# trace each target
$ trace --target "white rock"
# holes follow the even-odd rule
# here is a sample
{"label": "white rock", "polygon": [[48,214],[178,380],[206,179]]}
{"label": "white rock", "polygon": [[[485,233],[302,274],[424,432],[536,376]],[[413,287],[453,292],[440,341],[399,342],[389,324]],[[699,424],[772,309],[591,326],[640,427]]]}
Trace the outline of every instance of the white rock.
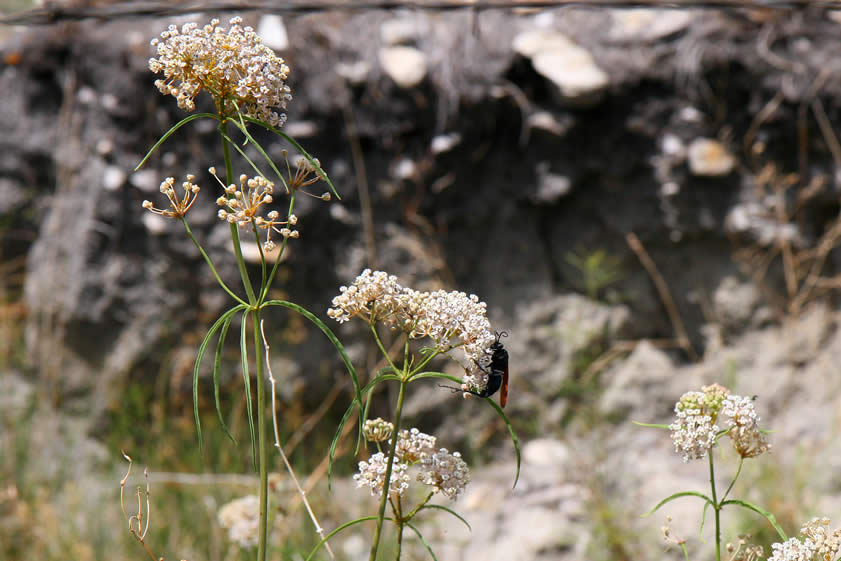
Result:
{"label": "white rock", "polygon": [[554,30],[548,29],[533,29],[522,32],[515,37],[512,44],[514,51],[524,57],[531,58],[541,52],[557,50],[563,50],[576,45],[564,35]]}
{"label": "white rock", "polygon": [[363,60],[360,60],[352,63],[347,63],[341,62],[336,65],[335,71],[338,75],[352,84],[357,85],[364,83],[367,79],[371,68],[369,63]]}
{"label": "white rock", "polygon": [[413,88],[422,82],[427,72],[427,59],[423,52],[413,47],[399,46],[394,46],[381,49],[379,53],[379,61],[384,70],[399,87],[406,89]]}
{"label": "white rock", "polygon": [[301,121],[293,121],[287,122],[284,126],[285,132],[293,138],[303,138],[315,136],[318,132],[318,127],[316,122],[308,120]]}
{"label": "white rock", "polygon": [[585,99],[595,97],[602,93],[609,84],[609,79],[606,73],[596,65],[595,61],[587,50],[575,44],[566,49],[540,52],[531,59],[535,70],[554,83],[564,98],[573,99],[580,98]]}
{"label": "white rock", "polygon": [[114,146],[113,142],[107,138],[103,138],[98,141],[95,146],[95,150],[99,155],[104,156],[111,154],[113,152]]}
{"label": "white rock", "polygon": [[454,133],[438,135],[433,138],[430,144],[430,149],[433,154],[438,154],[449,151],[459,144],[462,139],[460,133]]}
{"label": "white rock", "polygon": [[144,211],[141,218],[142,223],[151,234],[156,235],[160,235],[166,232],[168,223],[167,219],[161,216],[148,211]]}
{"label": "white rock", "polygon": [[633,9],[629,10],[611,10],[611,15],[613,22],[609,34],[609,38],[616,41],[640,40],[645,41],[653,41],[677,33],[688,26],[692,18],[691,12],[684,10],[654,9]]}
{"label": "white rock", "polygon": [[552,204],[564,196],[568,194],[571,189],[571,182],[569,178],[562,175],[549,173],[549,162],[540,162],[537,167],[538,184],[538,188],[534,196],[535,202],[546,204]]}
{"label": "white rock", "polygon": [[607,74],[597,65],[589,52],[558,31],[546,29],[534,29],[518,34],[513,41],[513,49],[521,55],[530,58],[536,71],[554,83],[558,88],[562,97],[569,99],[584,98],[596,98],[610,82]]}
{"label": "white rock", "polygon": [[287,49],[289,45],[289,40],[287,30],[283,21],[282,17],[272,14],[267,14],[262,16],[258,24],[257,33],[262,39],[264,44],[275,51],[281,51]]}
{"label": "white rock", "polygon": [[529,128],[538,129],[546,131],[556,135],[561,136],[567,132],[570,127],[570,123],[562,123],[550,113],[546,111],[537,111],[529,115],[527,122]]}
{"label": "white rock", "polygon": [[129,179],[131,185],[147,193],[158,192],[161,179],[159,179],[156,172],[150,169],[146,169],[132,173]]}
{"label": "white rock", "polygon": [[408,158],[403,158],[397,162],[393,169],[393,173],[394,177],[404,180],[411,178],[417,172],[417,166],[414,161]]}
{"label": "white rock", "polygon": [[562,471],[567,467],[570,461],[570,453],[568,447],[561,441],[550,438],[540,438],[527,442],[523,448],[523,459],[524,463],[535,466],[553,466],[555,470]]}
{"label": "white rock", "polygon": [[104,189],[108,191],[115,191],[123,185],[127,176],[126,172],[121,167],[110,165],[105,168],[103,173],[102,184]]}
{"label": "white rock", "polygon": [[706,138],[699,138],[692,141],[688,148],[688,162],[690,171],[695,175],[702,176],[711,176],[711,177],[728,175],[735,168],[736,161],[723,144],[715,140]]}

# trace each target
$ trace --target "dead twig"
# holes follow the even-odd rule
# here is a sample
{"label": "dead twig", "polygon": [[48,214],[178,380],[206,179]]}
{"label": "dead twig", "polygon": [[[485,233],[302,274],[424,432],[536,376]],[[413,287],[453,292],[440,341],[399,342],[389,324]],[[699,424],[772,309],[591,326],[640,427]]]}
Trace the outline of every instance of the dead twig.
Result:
{"label": "dead twig", "polygon": [[[306,497],[306,493],[299,483],[294,471],[279,441],[279,434],[277,418],[276,399],[276,381],[272,372],[270,358],[270,347],[264,331],[264,320],[261,320],[260,326],[261,334],[265,350],[265,361],[267,374],[271,385],[272,420],[275,439],[274,445],[277,449],[295,486],[299,493],[302,501],[305,506],[318,534],[322,540],[326,539],[324,530],[321,526]],[[335,556],[327,541],[324,545],[331,558],[335,560]]]}
{"label": "dead twig", "polygon": [[669,289],[665,281],[639,239],[632,231],[626,234],[626,243],[636,255],[654,283],[656,289],[665,307],[671,323],[676,333],[679,346],[689,355],[692,360],[697,361],[699,357],[692,346]]}

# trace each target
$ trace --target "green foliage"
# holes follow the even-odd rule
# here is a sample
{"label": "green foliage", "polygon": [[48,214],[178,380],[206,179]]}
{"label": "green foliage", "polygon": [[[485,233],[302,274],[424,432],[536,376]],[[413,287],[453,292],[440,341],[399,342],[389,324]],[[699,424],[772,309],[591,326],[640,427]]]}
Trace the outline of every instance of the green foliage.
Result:
{"label": "green foliage", "polygon": [[623,269],[621,259],[612,255],[602,249],[597,249],[591,251],[579,248],[575,251],[567,252],[564,259],[570,270],[569,279],[575,288],[582,292],[590,299],[597,300],[603,295],[604,289],[622,280],[626,274]]}

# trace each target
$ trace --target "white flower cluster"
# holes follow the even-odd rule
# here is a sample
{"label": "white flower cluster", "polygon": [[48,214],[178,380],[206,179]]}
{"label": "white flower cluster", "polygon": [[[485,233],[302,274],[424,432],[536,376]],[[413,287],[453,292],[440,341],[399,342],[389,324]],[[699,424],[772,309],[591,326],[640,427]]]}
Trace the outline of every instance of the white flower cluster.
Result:
{"label": "white flower cluster", "polygon": [[836,529],[832,531],[827,531],[831,520],[825,518],[815,518],[801,526],[800,533],[805,539],[791,538],[782,543],[776,543],[772,545],[773,554],[768,561],[811,561],[815,559],[826,560],[836,559],[841,549],[841,529]]}
{"label": "white flower cluster", "polygon": [[758,426],[759,418],[756,412],[753,398],[729,395],[721,412],[730,419],[730,429],[728,433],[737,452],[744,458],[755,457],[769,450],[771,446]]}
{"label": "white flower cluster", "polygon": [[[383,452],[378,452],[370,457],[368,461],[360,461],[358,465],[359,473],[354,475],[354,479],[357,483],[357,488],[370,487],[372,496],[382,496],[387,468],[387,457]],[[401,495],[409,486],[410,477],[407,472],[409,466],[405,463],[399,462],[395,458],[390,479],[389,496]]]}
{"label": "white flower cluster", "polygon": [[[408,471],[411,465],[420,465],[420,471],[417,476],[417,480],[432,487],[434,493],[441,493],[454,501],[470,480],[469,469],[458,452],[451,453],[446,449],[435,450],[436,438],[421,432],[415,428],[399,431],[389,489],[390,495],[402,495],[409,486],[410,477]],[[358,488],[369,487],[373,496],[381,496],[384,486],[387,463],[387,455],[381,452],[370,457],[368,461],[359,461],[359,473],[354,475]]]}
{"label": "white flower cluster", "polygon": [[332,299],[333,308],[327,310],[327,316],[342,324],[357,315],[372,324],[390,317],[399,308],[397,296],[403,292],[403,288],[397,281],[396,277],[381,271],[373,272],[369,269],[365,269],[355,280],[350,287],[340,286],[340,295]]}
{"label": "white flower cluster", "polygon": [[702,392],[694,391],[685,393],[675,406],[676,419],[669,427],[676,452],[682,452],[684,462],[694,459],[703,459],[714,445],[721,430],[716,423],[721,415],[728,419],[727,431],[737,452],[744,458],[755,457],[769,450],[770,445],[758,426],[759,418],[756,413],[753,398],[731,395],[729,390],[717,384],[702,387]]}
{"label": "white flower cluster", "polygon": [[230,19],[230,28],[226,31],[216,18],[202,28],[195,23],[185,23],[180,30],[173,24],[151,43],[156,47],[157,55],[149,60],[149,69],[156,73],[163,73],[165,79],[156,80],[155,84],[162,93],[176,97],[179,107],[187,111],[195,110],[194,99],[203,88],[215,97],[218,109],[226,115],[235,112],[233,101],[248,115],[276,127],[282,126],[286,120],[286,114],[276,112],[273,108],[285,109],[292,96],[286,82],[290,69],[262,40],[250,26],[241,27],[242,19],[237,17]]}
{"label": "white flower cluster", "polygon": [[468,467],[458,452],[450,453],[443,448],[433,454],[422,457],[420,461],[421,471],[418,476],[418,480],[433,487],[433,491],[441,493],[454,501],[470,480]]}
{"label": "white flower cluster", "polygon": [[768,561],[812,561],[815,550],[814,545],[808,538],[803,543],[797,538],[791,538],[784,542],[772,544],[772,554]]}
{"label": "white flower cluster", "polygon": [[263,177],[257,176],[250,178],[243,173],[240,177],[240,187],[232,184],[225,187],[226,196],[219,196],[216,201],[217,205],[223,208],[218,211],[218,217],[231,223],[236,223],[242,228],[255,221],[260,208],[264,204],[270,204],[273,200],[272,196],[274,185]]}
{"label": "white flower cluster", "polygon": [[409,430],[403,430],[398,434],[397,447],[395,453],[396,457],[408,463],[415,463],[426,456],[435,452],[436,437],[420,432],[416,427]]}
{"label": "white flower cluster", "polygon": [[422,292],[400,286],[395,276],[383,272],[366,269],[357,277],[352,285],[340,287],[340,294],[334,298],[328,316],[342,323],[357,315],[372,324],[380,322],[405,332],[412,338],[430,338],[435,344],[436,348],[443,352],[455,347],[460,347],[468,360],[468,374],[477,370],[476,363],[487,356],[488,349],[495,339],[487,317],[487,306],[475,296],[456,291],[449,292],[442,290],[431,292]]}
{"label": "white flower cluster", "polygon": [[220,526],[229,530],[229,539],[244,548],[256,546],[258,542],[259,522],[259,498],[253,495],[249,495],[231,501],[220,508],[217,516]]}
{"label": "white flower cluster", "polygon": [[841,545],[841,528],[830,531],[828,528],[830,521],[827,517],[813,519],[802,526],[800,532],[812,545],[819,559],[837,559]]}

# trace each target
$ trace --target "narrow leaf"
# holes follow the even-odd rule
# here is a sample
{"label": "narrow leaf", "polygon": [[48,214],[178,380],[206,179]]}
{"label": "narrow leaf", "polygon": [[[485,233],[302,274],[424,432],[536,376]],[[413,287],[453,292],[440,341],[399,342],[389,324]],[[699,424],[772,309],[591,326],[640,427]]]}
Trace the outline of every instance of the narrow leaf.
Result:
{"label": "narrow leaf", "polygon": [[407,522],[406,525],[407,526],[414,531],[431,556],[434,561],[438,561],[436,556],[435,556],[434,552],[429,544],[425,539],[419,530],[412,524]]}
{"label": "narrow leaf", "polygon": [[235,306],[218,318],[208,331],[201,343],[194,366],[193,379],[193,401],[194,413],[197,430],[197,435],[200,447],[200,452],[203,456],[203,447],[201,425],[199,410],[198,387],[200,366],[210,341],[215,332],[224,324],[227,319],[242,308],[242,306]]}
{"label": "narrow leaf", "polygon": [[648,517],[660,508],[660,507],[669,502],[678,498],[689,496],[699,497],[712,506],[713,502],[710,498],[703,494],[699,492],[693,491],[684,491],[669,496],[661,501],[654,507],[648,512],[641,517]]}
{"label": "narrow leaf", "polygon": [[217,344],[213,372],[214,396],[217,415],[221,426],[226,435],[235,443],[238,441],[232,434],[224,421],[221,409],[220,395],[219,374],[224,345],[227,335],[228,330],[233,319],[234,313],[230,312],[223,322]]}
{"label": "narrow leaf", "polygon": [[137,166],[134,171],[137,171],[162,144],[175,132],[181,127],[194,120],[205,117],[215,119],[213,120],[218,120],[218,116],[210,113],[197,113],[184,118],[166,132],[152,147]]}
{"label": "narrow leaf", "polygon": [[723,502],[722,506],[729,504],[736,504],[753,511],[765,517],[769,522],[777,531],[780,537],[784,542],[788,539],[784,531],[777,521],[774,515],[770,512],[748,501],[736,499],[730,499]]}
{"label": "narrow leaf", "polygon": [[514,483],[512,487],[516,487],[519,478],[521,462],[521,452],[519,440],[510,421],[500,406],[490,397],[483,399],[496,410],[498,414],[503,420],[511,436],[515,449],[517,464],[515,479]]}
{"label": "narrow leaf", "polygon": [[667,424],[654,424],[644,423],[636,421],[632,421],[632,423],[638,426],[654,428],[669,429],[669,425]]}
{"label": "narrow leaf", "polygon": [[250,375],[248,365],[247,342],[247,321],[250,311],[245,311],[242,316],[242,321],[240,343],[240,348],[242,368],[246,399],[248,422],[252,448],[252,453],[253,467],[257,470],[257,446],[252,407],[252,399],[250,389]]}
{"label": "narrow leaf", "polygon": [[[313,550],[307,557],[305,561],[311,561],[319,549],[333,537],[345,529],[352,526],[365,521],[377,520],[378,516],[369,516],[350,521],[338,527],[321,540]],[[384,520],[392,520],[388,517],[385,517]]]}
{"label": "narrow leaf", "polygon": [[426,509],[439,509],[449,513],[458,519],[467,526],[468,530],[472,532],[472,528],[468,522],[461,516],[457,513],[451,509],[445,506],[436,504],[425,504],[421,510]]}

